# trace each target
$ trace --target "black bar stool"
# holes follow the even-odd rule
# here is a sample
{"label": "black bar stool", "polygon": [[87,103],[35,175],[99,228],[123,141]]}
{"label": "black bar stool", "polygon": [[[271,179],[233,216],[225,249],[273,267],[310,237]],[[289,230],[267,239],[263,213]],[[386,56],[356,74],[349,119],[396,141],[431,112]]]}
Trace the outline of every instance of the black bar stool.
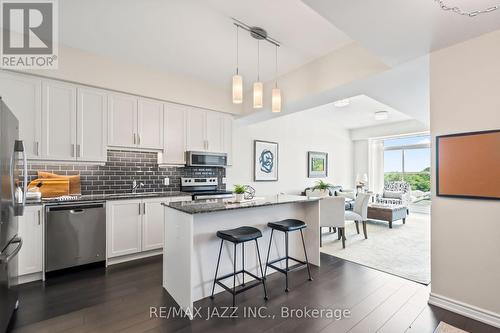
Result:
{"label": "black bar stool", "polygon": [[[288,273],[292,271],[298,270],[307,267],[310,282],[312,279],[305,244],[302,228],[303,229],[307,227],[306,223],[302,221],[294,219],[286,219],[281,221],[268,223],[268,226],[272,229],[270,239],[264,275],[266,277],[267,271],[267,267],[270,267],[281,273],[285,274],[286,280],[286,287],[285,291],[288,292],[289,291],[288,284]],[[302,261],[295,258],[289,256],[288,239],[288,232],[297,231],[298,229],[300,232],[306,261]],[[273,234],[274,230],[281,231],[285,233],[285,249],[286,253],[285,257],[280,258],[270,261],[269,260]],[[276,263],[284,260],[286,260],[286,267],[287,268],[283,269],[274,265]],[[299,264],[290,268],[289,265],[289,260],[293,260]]]}
{"label": "black bar stool", "polygon": [[[227,291],[232,294],[232,300],[233,308],[235,305],[235,297],[236,295],[254,287],[258,286],[262,283],[264,290],[265,300],[268,299],[264,275],[262,268],[260,253],[257,239],[263,236],[260,230],[252,227],[245,226],[239,228],[221,231],[216,232],[217,237],[221,238],[221,242],[214,280],[211,298],[214,298],[215,285],[217,284]],[[244,242],[255,241],[259,263],[259,265],[262,277],[259,277],[245,270],[244,263]],[[234,243],[234,254],[233,273],[228,274],[217,278],[223,244],[224,240]],[[236,246],[241,243],[242,245],[242,269],[236,272]],[[222,283],[221,281],[230,277],[233,277],[233,287],[231,288]],[[238,274],[242,274],[242,282],[241,286],[236,287],[236,277]],[[248,284],[245,284],[245,273],[256,280]]]}

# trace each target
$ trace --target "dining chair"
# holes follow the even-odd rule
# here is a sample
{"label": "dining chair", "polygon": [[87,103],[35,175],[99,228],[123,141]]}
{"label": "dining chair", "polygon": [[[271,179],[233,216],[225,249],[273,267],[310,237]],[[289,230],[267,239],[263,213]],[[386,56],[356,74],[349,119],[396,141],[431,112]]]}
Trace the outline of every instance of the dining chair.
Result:
{"label": "dining chair", "polygon": [[333,196],[329,197],[325,197],[320,200],[320,246],[322,246],[322,233],[321,231],[323,227],[336,228],[339,238],[342,237],[343,246],[345,249],[345,234],[344,230],[345,226],[345,197],[339,196]]}

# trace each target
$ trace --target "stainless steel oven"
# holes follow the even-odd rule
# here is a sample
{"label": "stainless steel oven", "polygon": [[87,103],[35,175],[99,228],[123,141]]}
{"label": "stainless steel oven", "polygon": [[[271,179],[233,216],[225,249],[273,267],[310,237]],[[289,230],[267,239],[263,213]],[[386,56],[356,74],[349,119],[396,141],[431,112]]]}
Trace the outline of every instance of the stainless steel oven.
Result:
{"label": "stainless steel oven", "polygon": [[186,154],[186,160],[187,166],[210,167],[227,167],[227,153],[213,153],[205,152],[187,151]]}

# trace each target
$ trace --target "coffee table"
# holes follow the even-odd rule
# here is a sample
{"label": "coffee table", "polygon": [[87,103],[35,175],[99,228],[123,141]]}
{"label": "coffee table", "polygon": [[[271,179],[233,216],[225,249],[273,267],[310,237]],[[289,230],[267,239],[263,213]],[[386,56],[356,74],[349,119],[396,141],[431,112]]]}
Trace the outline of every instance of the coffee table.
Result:
{"label": "coffee table", "polygon": [[407,207],[400,205],[392,205],[376,203],[371,203],[373,204],[369,204],[368,209],[367,215],[368,219],[372,219],[381,220],[387,221],[389,224],[389,228],[392,228],[393,221],[402,220],[404,225],[405,223],[407,215]]}

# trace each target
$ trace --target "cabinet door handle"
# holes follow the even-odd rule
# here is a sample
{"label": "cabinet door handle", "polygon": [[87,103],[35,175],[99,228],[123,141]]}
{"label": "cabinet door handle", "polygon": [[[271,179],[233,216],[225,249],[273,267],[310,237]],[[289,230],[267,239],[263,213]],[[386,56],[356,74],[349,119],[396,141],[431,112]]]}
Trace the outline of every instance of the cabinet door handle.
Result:
{"label": "cabinet door handle", "polygon": [[146,203],[143,203],[143,215],[146,215]]}
{"label": "cabinet door handle", "polygon": [[138,143],[140,146],[141,142],[141,136],[142,135],[138,134]]}
{"label": "cabinet door handle", "polygon": [[134,146],[136,143],[136,133],[134,133],[133,136]]}
{"label": "cabinet door handle", "polygon": [[40,142],[36,141],[34,142],[35,146],[34,152],[36,156],[39,156],[40,155],[39,150],[39,143]]}
{"label": "cabinet door handle", "polygon": [[76,146],[75,144],[71,144],[72,153],[71,157],[76,157]]}
{"label": "cabinet door handle", "polygon": [[38,225],[41,225],[41,213],[39,209],[38,212]]}
{"label": "cabinet door handle", "polygon": [[81,157],[81,151],[80,146],[81,148],[80,144],[78,144],[76,145],[77,149],[77,157]]}

